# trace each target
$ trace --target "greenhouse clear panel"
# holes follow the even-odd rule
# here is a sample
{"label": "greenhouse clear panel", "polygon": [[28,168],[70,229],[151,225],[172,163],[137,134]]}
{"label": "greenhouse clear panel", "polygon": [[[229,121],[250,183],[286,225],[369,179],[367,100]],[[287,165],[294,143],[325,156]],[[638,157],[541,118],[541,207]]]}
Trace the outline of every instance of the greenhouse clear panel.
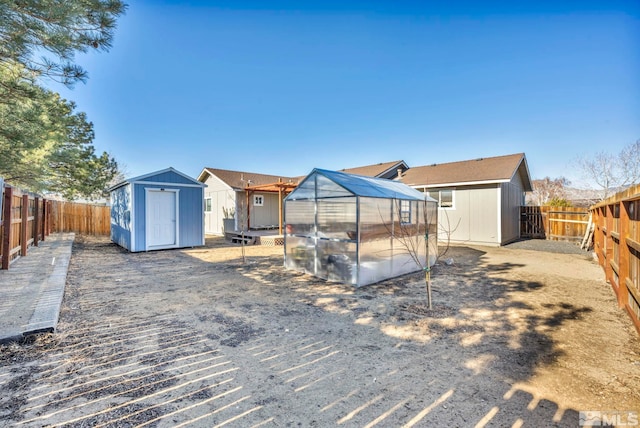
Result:
{"label": "greenhouse clear panel", "polygon": [[286,216],[285,221],[286,225],[285,230],[288,235],[315,236],[315,201],[311,200],[287,200],[285,203],[285,212]]}
{"label": "greenhouse clear panel", "polygon": [[357,239],[357,227],[356,223],[357,215],[357,211],[356,198],[352,197],[346,198],[339,198],[319,199],[317,203],[317,219],[318,223],[317,225],[318,237],[332,239],[349,240],[353,240]]}
{"label": "greenhouse clear panel", "polygon": [[348,284],[357,284],[357,267],[356,244],[351,242],[347,242],[319,239],[317,243],[318,265],[318,269],[316,275],[321,278]]}
{"label": "greenhouse clear panel", "polygon": [[345,196],[354,196],[354,194],[343,187],[337,184],[326,177],[317,173],[313,175],[315,175],[317,182],[317,198],[329,198]]}
{"label": "greenhouse clear panel", "polygon": [[285,268],[294,270],[311,274],[314,274],[315,252],[314,238],[306,238],[302,237],[288,236],[286,242]]}
{"label": "greenhouse clear panel", "polygon": [[389,278],[391,274],[391,260],[393,255],[391,250],[392,236],[392,200],[377,198],[360,198],[360,231],[359,258],[359,268],[358,285],[365,285],[373,283]]}
{"label": "greenhouse clear panel", "polygon": [[301,183],[287,196],[287,200],[300,199],[315,199],[315,174],[310,176]]}

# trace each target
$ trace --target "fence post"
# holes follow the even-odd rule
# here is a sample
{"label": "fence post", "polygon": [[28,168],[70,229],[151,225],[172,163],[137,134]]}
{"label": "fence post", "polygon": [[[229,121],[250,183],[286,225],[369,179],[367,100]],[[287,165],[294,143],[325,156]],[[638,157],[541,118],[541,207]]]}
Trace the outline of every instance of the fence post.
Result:
{"label": "fence post", "polygon": [[0,225],[2,222],[3,205],[4,197],[3,199],[4,185],[4,181],[2,177],[0,177]]}
{"label": "fence post", "polygon": [[27,255],[28,239],[28,214],[29,194],[23,194],[21,200],[22,200],[21,213],[21,248],[20,255],[24,257]]}
{"label": "fence post", "polygon": [[627,285],[627,278],[631,278],[630,271],[630,253],[628,244],[626,239],[630,234],[630,229],[629,202],[619,201],[620,208],[619,210],[620,214],[619,241],[618,245],[619,251],[619,258],[618,262],[619,270],[618,277],[619,285],[618,304],[621,308],[628,304],[629,299]]}
{"label": "fence post", "polygon": [[40,221],[39,204],[40,198],[36,196],[35,198],[34,196],[34,217],[33,224],[34,238],[33,245],[37,247],[38,246],[40,230],[40,224],[39,226]]}
{"label": "fence post", "polygon": [[619,291],[619,286],[615,280],[614,281],[613,269],[610,262],[613,258],[613,240],[611,232],[613,231],[613,205],[608,204],[604,207],[606,211],[605,218],[605,263],[604,267],[605,273],[605,279],[614,289],[618,296]]}
{"label": "fence post", "polygon": [[50,205],[49,207],[50,201],[49,201],[45,199],[43,201],[43,223],[42,240],[44,241],[46,236],[50,235],[49,234],[48,230],[50,221],[50,211],[49,213]]}
{"label": "fence post", "polygon": [[10,253],[12,213],[12,208],[13,188],[7,185],[5,188],[3,208],[4,212],[3,232],[2,249],[2,256],[1,269],[9,269]]}

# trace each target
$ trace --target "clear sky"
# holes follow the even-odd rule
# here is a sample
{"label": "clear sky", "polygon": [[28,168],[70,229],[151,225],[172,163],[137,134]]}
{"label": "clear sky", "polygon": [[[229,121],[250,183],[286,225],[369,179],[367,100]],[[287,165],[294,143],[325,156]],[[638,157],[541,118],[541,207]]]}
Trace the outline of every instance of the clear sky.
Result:
{"label": "clear sky", "polygon": [[576,156],[604,150],[614,153],[640,138],[640,1],[537,1],[533,2],[375,1],[130,1],[128,12],[119,20],[113,48],[108,53],[77,55],[77,62],[89,72],[89,81],[70,90],[54,86],[95,124],[95,148],[110,152],[134,176],[171,166],[194,177],[205,167],[209,167],[282,175],[304,175],[314,168],[339,169],[401,159],[414,166],[525,152],[533,178],[565,176],[577,184],[581,177],[573,162]]}

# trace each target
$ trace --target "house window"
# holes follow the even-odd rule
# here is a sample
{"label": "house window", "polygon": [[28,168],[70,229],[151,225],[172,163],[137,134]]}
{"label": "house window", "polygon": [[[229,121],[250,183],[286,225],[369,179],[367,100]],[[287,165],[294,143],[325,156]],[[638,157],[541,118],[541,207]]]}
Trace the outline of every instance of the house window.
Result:
{"label": "house window", "polygon": [[401,200],[400,209],[400,216],[401,224],[410,224],[411,222],[411,205],[410,201],[405,200]]}
{"label": "house window", "polygon": [[440,208],[453,208],[453,190],[449,189],[445,189],[437,191],[428,191],[428,195],[438,201]]}
{"label": "house window", "polygon": [[263,206],[264,204],[264,196],[262,195],[254,195],[253,200],[253,205],[256,206]]}
{"label": "house window", "polygon": [[210,198],[206,198],[205,201],[204,211],[207,212],[211,212],[212,203],[212,199]]}
{"label": "house window", "polygon": [[453,206],[453,190],[441,190],[440,193],[440,206],[444,208],[452,208]]}

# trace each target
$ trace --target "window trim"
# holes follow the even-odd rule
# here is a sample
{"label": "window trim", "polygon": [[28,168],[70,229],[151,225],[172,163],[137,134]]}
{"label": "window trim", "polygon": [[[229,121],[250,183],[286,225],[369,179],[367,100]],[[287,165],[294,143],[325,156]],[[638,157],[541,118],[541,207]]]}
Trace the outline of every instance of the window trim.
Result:
{"label": "window trim", "polygon": [[204,199],[204,212],[212,212],[212,198],[210,197]]}
{"label": "window trim", "polygon": [[[429,196],[432,197],[438,201],[438,208],[445,210],[456,210],[456,200],[455,196],[456,190],[455,188],[450,188],[432,189],[424,187],[421,190]],[[442,206],[442,192],[445,191],[451,192],[451,206]],[[438,197],[436,198],[430,194],[438,192]]]}
{"label": "window trim", "polygon": [[253,206],[256,207],[260,207],[264,206],[264,195],[260,194],[254,194],[253,197]]}
{"label": "window trim", "polygon": [[[400,216],[400,224],[404,225],[411,224],[412,222],[412,205],[410,200],[400,200],[400,208],[399,212]],[[405,219],[405,214],[408,214],[408,219]],[[405,204],[407,205],[405,208]]]}

